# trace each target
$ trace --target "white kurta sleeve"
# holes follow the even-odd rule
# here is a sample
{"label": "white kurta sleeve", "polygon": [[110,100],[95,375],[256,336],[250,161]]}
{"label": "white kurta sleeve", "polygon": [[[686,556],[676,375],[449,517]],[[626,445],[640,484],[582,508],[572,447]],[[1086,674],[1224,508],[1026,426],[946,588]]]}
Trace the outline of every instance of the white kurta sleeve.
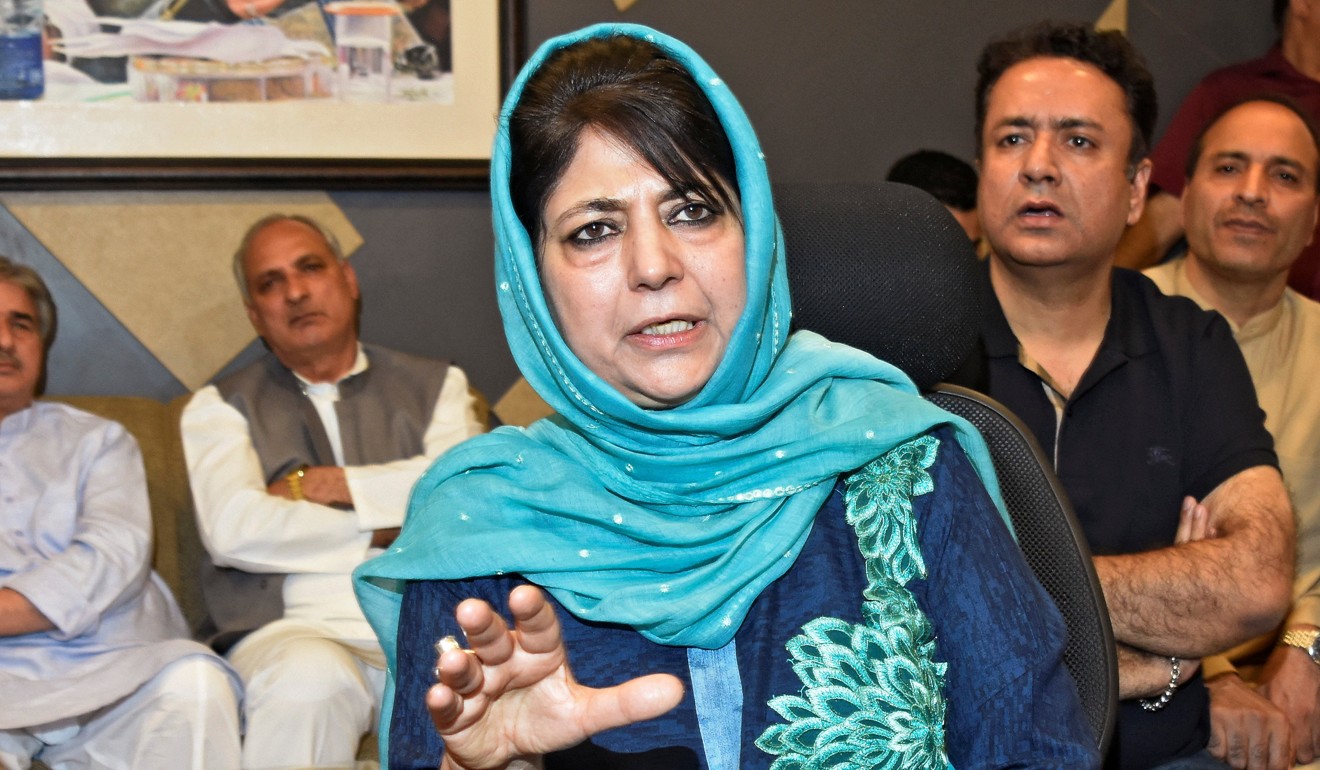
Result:
{"label": "white kurta sleeve", "polygon": [[[117,423],[107,422],[84,434],[72,451],[51,445],[28,446],[30,469],[39,474],[49,470],[31,492],[36,498],[32,513],[41,520],[34,539],[24,545],[30,556],[27,568],[4,581],[4,585],[21,593],[56,627],[51,636],[63,641],[96,631],[103,615],[122,602],[134,598],[142,590],[149,572],[151,522],[144,467],[136,441]],[[46,461],[48,452],[57,452],[66,464],[63,468]]]}
{"label": "white kurta sleeve", "polygon": [[214,385],[197,391],[182,412],[181,424],[184,451],[202,541],[216,564],[257,573],[348,573],[366,557],[371,538],[370,527],[363,527],[355,510],[343,510],[306,501],[293,501],[268,493],[261,465],[243,415],[222,399]]}
{"label": "white kurta sleeve", "polygon": [[433,462],[448,449],[466,439],[482,432],[484,428],[477,416],[475,400],[470,392],[466,375],[458,367],[450,366],[423,438],[424,454],[383,464],[345,468],[346,479],[361,526],[365,529],[380,529],[401,526],[412,486]]}

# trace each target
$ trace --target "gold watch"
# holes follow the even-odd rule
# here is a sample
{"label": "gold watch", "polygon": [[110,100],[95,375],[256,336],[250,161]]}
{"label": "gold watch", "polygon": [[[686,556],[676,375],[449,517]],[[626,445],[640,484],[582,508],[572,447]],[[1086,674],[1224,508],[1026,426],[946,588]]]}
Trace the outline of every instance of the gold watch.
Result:
{"label": "gold watch", "polygon": [[1282,636],[1281,644],[1288,646],[1297,647],[1305,650],[1312,661],[1320,665],[1320,630],[1310,629],[1287,630]]}
{"label": "gold watch", "polygon": [[303,465],[290,472],[286,477],[290,490],[291,495],[293,500],[301,500],[305,499],[302,483],[308,466]]}

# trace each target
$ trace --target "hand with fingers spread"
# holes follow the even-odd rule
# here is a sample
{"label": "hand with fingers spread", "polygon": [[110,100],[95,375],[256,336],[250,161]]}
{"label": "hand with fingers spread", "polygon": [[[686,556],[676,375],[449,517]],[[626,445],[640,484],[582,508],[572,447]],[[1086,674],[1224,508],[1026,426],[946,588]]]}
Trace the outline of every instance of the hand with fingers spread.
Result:
{"label": "hand with fingers spread", "polygon": [[675,707],[683,696],[683,685],[671,675],[643,676],[613,687],[596,690],[576,683],[569,668],[557,617],[540,590],[527,584],[511,591],[508,604],[515,623],[512,629],[487,603],[472,598],[458,605],[455,614],[472,650],[447,650],[440,655],[437,665],[439,682],[427,693],[427,706],[436,727],[445,740],[446,751],[442,770],[484,770],[507,767],[518,759],[534,761],[545,753],[568,748],[601,731],[657,717]]}

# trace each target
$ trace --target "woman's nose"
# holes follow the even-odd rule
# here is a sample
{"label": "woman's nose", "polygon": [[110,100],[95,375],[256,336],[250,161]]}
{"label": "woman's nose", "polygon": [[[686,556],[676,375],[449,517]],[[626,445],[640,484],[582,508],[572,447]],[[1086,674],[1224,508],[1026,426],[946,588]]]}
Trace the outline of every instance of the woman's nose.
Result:
{"label": "woman's nose", "polygon": [[633,288],[660,289],[671,281],[680,279],[684,272],[683,260],[680,240],[672,235],[666,227],[661,226],[640,232],[636,229],[631,233],[633,237],[628,245],[630,253],[630,282]]}

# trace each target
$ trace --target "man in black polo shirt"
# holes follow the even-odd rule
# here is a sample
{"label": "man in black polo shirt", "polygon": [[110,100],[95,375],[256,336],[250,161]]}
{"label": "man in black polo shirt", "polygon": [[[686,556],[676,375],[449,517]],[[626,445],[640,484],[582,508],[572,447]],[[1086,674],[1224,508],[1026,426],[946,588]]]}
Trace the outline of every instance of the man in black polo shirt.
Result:
{"label": "man in black polo shirt", "polygon": [[1165,298],[1144,276],[1112,269],[1114,251],[1126,225],[1140,216],[1151,164],[1144,157],[1155,118],[1155,88],[1139,56],[1121,35],[1078,25],[1043,24],[987,45],[978,66],[979,201],[984,230],[993,250],[987,273],[995,297],[983,325],[984,355],[968,367],[976,383],[1024,419],[1053,461],[1089,538],[1119,644],[1121,705],[1116,747],[1121,768],[1224,767],[1204,750],[1210,735],[1206,692],[1197,670],[1200,658],[1275,627],[1288,605],[1293,570],[1293,517],[1247,369],[1224,320],[1180,299]]}

